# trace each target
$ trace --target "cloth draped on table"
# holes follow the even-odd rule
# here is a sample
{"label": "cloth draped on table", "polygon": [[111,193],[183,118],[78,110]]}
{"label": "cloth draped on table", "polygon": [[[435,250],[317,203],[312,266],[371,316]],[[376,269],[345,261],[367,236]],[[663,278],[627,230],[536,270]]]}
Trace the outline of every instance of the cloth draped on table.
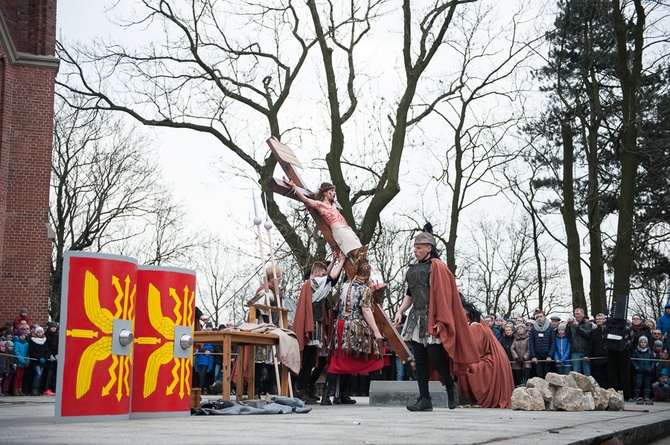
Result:
{"label": "cloth draped on table", "polygon": [[286,366],[294,375],[300,372],[300,350],[298,340],[294,332],[287,329],[282,329],[270,323],[259,324],[251,323],[244,323],[234,328],[234,330],[264,334],[273,334],[277,335],[279,339],[277,351],[277,358],[282,365]]}

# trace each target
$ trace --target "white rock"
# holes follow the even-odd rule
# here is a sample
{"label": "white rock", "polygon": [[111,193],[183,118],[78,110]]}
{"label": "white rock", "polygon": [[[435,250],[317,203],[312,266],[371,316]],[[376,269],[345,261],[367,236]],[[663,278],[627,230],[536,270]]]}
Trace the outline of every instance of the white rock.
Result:
{"label": "white rock", "polygon": [[574,379],[576,384],[578,388],[585,392],[594,392],[596,387],[599,387],[595,379],[591,376],[586,376],[580,373],[572,371],[568,374]]}
{"label": "white rock", "polygon": [[539,377],[535,377],[528,380],[526,384],[526,388],[534,388],[540,391],[545,402],[550,401],[554,396],[555,390],[552,391],[550,386],[547,381]]}
{"label": "white rock", "polygon": [[535,411],[540,411],[544,410],[544,401],[540,392],[534,388],[519,387],[514,390],[511,398],[512,404],[512,408],[516,410]]}
{"label": "white rock", "polygon": [[583,393],[579,388],[565,387],[560,387],[556,392],[553,402],[555,407],[560,410],[571,411],[573,412],[578,411],[584,411],[584,400]]}
{"label": "white rock", "polygon": [[583,400],[584,410],[587,411],[594,411],[595,409],[595,404],[593,396],[591,392],[583,392]]}
{"label": "white rock", "polygon": [[548,373],[545,378],[545,379],[549,384],[559,388],[564,387],[577,388],[577,385],[573,377],[569,375],[561,375],[554,373]]}

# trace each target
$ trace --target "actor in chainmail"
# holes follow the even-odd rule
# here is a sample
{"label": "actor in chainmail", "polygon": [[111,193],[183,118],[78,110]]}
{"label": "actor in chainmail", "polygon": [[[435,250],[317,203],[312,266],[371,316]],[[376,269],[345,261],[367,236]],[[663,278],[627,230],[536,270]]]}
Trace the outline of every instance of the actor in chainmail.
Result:
{"label": "actor in chainmail", "polygon": [[449,408],[453,410],[458,404],[455,396],[453,379],[451,374],[452,360],[454,372],[466,372],[469,366],[478,361],[476,346],[472,337],[453,275],[439,258],[434,237],[430,231],[423,231],[415,238],[413,250],[416,262],[410,266],[406,274],[407,292],[394,319],[394,323],[400,323],[404,312],[412,307],[404,326],[403,338],[411,344],[415,356],[416,374],[419,391],[419,397],[416,402],[407,406],[409,411],[432,411],[432,403],[429,390],[429,359],[447,390]]}

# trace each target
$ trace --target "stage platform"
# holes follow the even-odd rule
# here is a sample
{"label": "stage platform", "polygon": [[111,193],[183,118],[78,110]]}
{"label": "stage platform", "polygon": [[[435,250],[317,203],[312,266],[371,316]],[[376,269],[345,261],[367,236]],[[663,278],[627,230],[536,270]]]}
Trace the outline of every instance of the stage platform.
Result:
{"label": "stage platform", "polygon": [[[625,444],[670,444],[670,403],[657,403],[652,406],[640,406],[626,402],[625,411],[577,412],[528,412],[498,409],[460,408],[453,410],[437,408],[427,413],[413,413],[399,406],[370,406],[368,397],[356,397],[357,405],[310,406],[314,409],[307,414],[219,416],[204,416],[65,424],[55,424],[54,419],[54,397],[40,396],[36,397],[0,397],[0,444],[35,443],[62,444],[182,444],[186,443],[275,444],[453,444],[582,444],[601,443],[593,440],[616,436]],[[216,396],[202,396],[213,401]]]}

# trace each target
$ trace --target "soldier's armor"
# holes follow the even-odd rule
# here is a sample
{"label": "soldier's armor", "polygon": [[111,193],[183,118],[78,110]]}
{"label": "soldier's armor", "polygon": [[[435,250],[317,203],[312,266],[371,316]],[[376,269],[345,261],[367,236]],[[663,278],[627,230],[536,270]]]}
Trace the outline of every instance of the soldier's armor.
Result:
{"label": "soldier's armor", "polygon": [[415,329],[419,328],[419,338],[424,338],[427,334],[429,300],[430,284],[430,272],[431,262],[420,262],[410,266],[406,274],[406,280],[408,284],[409,292],[412,298],[412,307],[405,325],[405,338],[412,338]]}

